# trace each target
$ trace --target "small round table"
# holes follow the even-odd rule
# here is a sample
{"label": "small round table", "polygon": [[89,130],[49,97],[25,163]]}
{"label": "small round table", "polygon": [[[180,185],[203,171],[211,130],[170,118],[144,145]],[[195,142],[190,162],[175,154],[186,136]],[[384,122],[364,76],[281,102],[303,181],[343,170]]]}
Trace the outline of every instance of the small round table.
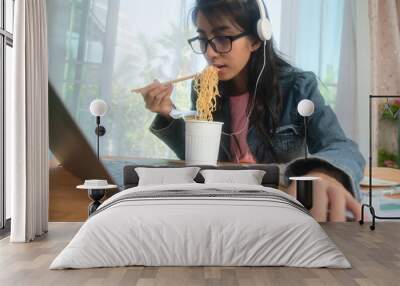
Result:
{"label": "small round table", "polygon": [[302,203],[305,208],[309,210],[313,207],[313,181],[321,179],[318,177],[303,176],[301,177],[290,177],[289,179],[293,181],[296,181],[296,199],[301,203]]}
{"label": "small round table", "polygon": [[97,186],[79,185],[75,188],[80,189],[82,189],[87,190],[89,198],[93,201],[92,202],[88,207],[88,216],[89,216],[96,211],[99,206],[101,205],[101,201],[104,197],[107,189],[113,189],[118,187],[117,185]]}

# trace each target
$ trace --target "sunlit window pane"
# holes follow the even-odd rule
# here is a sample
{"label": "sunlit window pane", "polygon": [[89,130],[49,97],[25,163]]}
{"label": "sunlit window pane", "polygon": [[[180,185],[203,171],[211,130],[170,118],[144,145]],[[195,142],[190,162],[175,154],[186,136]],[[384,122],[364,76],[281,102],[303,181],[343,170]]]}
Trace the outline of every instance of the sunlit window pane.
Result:
{"label": "sunlit window pane", "polygon": [[[188,74],[201,70],[205,64],[203,57],[194,55],[186,41],[190,37],[196,35],[191,23],[187,23],[187,16],[194,2],[185,0],[157,1],[135,1],[123,0],[119,1],[101,0],[90,1],[90,5],[83,1],[75,0],[71,1],[48,1],[49,45],[50,64],[49,69],[50,81],[57,91],[70,113],[75,119],[89,141],[95,146],[94,120],[88,109],[92,99],[99,98],[105,99],[109,106],[109,111],[102,121],[107,129],[107,135],[102,139],[101,152],[103,156],[119,156],[169,158],[175,158],[175,154],[163,143],[148,130],[150,125],[155,115],[146,110],[141,96],[128,92],[132,88],[147,84],[156,78],[162,81]],[[175,85],[173,100],[182,109],[190,109],[190,82]],[[152,17],[148,17],[149,10],[153,13]],[[119,19],[114,21],[109,19]]]}

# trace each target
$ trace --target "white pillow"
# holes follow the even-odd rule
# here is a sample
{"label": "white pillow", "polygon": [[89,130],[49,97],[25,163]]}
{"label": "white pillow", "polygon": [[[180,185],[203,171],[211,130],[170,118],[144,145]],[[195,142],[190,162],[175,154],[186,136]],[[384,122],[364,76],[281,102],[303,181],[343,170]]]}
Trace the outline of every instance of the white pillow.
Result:
{"label": "white pillow", "polygon": [[191,183],[195,183],[194,179],[198,173],[200,169],[199,167],[165,168],[154,168],[138,167],[134,169],[138,175],[139,179],[138,186],[153,185],[178,184]]}
{"label": "white pillow", "polygon": [[264,176],[266,172],[261,170],[221,170],[208,169],[200,171],[200,172],[204,178],[206,183],[235,183],[240,184],[257,185],[261,185]]}

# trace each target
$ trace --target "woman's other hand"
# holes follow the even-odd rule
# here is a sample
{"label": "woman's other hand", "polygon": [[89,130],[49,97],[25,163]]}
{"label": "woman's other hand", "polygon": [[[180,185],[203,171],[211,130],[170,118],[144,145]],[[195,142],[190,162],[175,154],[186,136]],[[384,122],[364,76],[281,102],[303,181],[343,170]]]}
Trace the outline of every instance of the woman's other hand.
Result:
{"label": "woman's other hand", "polygon": [[[313,207],[310,211],[312,215],[317,221],[322,222],[330,221],[335,222],[346,222],[346,210],[350,211],[354,215],[354,219],[357,221],[361,219],[361,205],[339,181],[335,179],[335,175],[330,175],[327,171],[321,170],[315,170],[308,173],[306,176],[312,176],[319,177],[321,180],[314,181],[313,190]],[[291,195],[296,196],[296,184],[292,182],[287,191]]]}
{"label": "woman's other hand", "polygon": [[159,114],[167,118],[171,118],[169,114],[173,108],[173,104],[171,98],[173,88],[173,84],[169,84],[163,85],[156,79],[154,82],[145,87],[140,90],[140,92],[144,99],[146,108],[151,111]]}

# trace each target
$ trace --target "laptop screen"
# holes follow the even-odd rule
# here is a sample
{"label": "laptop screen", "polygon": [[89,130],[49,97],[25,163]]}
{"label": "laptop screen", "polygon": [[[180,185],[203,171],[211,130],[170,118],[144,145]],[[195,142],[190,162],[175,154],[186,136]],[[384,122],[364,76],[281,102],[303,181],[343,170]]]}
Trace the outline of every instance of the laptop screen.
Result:
{"label": "laptop screen", "polygon": [[[86,179],[107,179],[109,183],[118,184],[110,174],[101,161],[98,160],[95,152],[66,108],[60,99],[53,87],[49,83],[49,146],[51,151],[64,168],[83,180]],[[95,119],[93,119],[93,136],[96,136],[94,131],[95,127]]]}

